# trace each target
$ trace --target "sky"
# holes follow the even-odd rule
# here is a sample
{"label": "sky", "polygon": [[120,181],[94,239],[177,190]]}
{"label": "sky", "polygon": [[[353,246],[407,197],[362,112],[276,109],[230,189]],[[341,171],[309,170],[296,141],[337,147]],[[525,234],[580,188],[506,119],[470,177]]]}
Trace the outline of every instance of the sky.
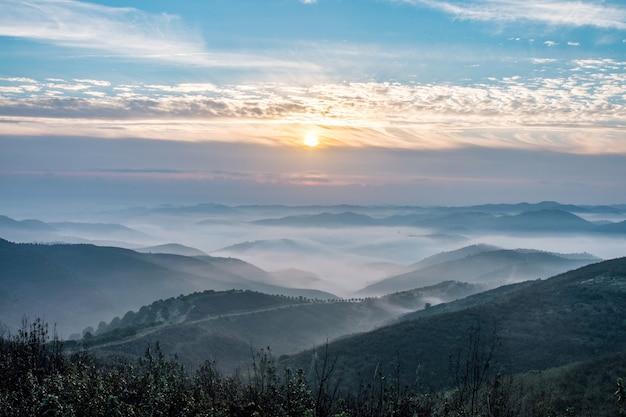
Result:
{"label": "sky", "polygon": [[580,203],[626,203],[626,5],[623,1],[575,0],[266,0],[140,1],[0,0],[0,194],[0,208],[30,204],[77,202],[124,204],[152,204],[177,202],[274,203],[470,204],[494,201],[538,201],[546,199]]}

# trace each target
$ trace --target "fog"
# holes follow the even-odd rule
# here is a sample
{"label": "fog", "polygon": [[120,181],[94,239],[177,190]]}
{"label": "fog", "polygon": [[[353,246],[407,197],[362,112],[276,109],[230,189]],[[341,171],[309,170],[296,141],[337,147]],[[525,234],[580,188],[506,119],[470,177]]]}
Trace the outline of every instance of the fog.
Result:
{"label": "fog", "polygon": [[[78,219],[82,222],[119,224],[130,228],[136,235],[71,230],[61,231],[53,236],[40,236],[37,241],[62,241],[124,247],[133,249],[160,244],[175,243],[193,247],[213,256],[237,258],[253,264],[269,272],[295,269],[301,276],[291,282],[287,274],[277,275],[274,285],[324,290],[340,296],[349,297],[361,288],[385,278],[412,270],[411,265],[429,256],[475,244],[489,244],[508,249],[524,248],[563,253],[589,253],[604,259],[626,255],[626,240],[624,235],[607,236],[589,233],[504,233],[467,230],[460,232],[421,227],[363,226],[304,227],[261,225],[252,223],[257,220],[297,214],[341,213],[346,207],[311,207],[253,206],[238,207],[214,206],[193,209],[168,206],[153,208],[118,209],[105,211],[84,211],[70,215],[61,213],[40,214],[39,219],[46,221]],[[412,211],[405,207],[349,207],[353,212],[381,218],[395,214],[402,215]],[[580,215],[592,221],[620,221],[626,217],[622,214],[592,214]],[[31,235],[17,236],[17,240],[28,241]],[[458,280],[463,281],[464,277],[459,275]]]}

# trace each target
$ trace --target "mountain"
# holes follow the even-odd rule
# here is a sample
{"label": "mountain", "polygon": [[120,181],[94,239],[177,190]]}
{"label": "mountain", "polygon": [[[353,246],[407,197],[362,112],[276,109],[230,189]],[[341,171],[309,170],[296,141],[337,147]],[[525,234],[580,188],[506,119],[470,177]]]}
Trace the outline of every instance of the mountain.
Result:
{"label": "mountain", "polygon": [[208,359],[215,359],[225,370],[232,370],[246,363],[250,358],[250,347],[259,348],[270,347],[275,355],[294,353],[332,339],[354,333],[373,329],[407,312],[423,308],[426,304],[452,300],[479,291],[477,286],[455,282],[448,282],[434,286],[405,292],[375,299],[330,300],[321,302],[297,297],[273,296],[250,291],[204,292],[158,301],[114,320],[108,324],[101,324],[93,337],[88,337],[80,342],[103,354],[141,355],[147,346],[158,341],[165,353],[177,355],[183,362],[193,367]]}
{"label": "mountain", "polygon": [[146,234],[126,226],[120,224],[108,223],[94,223],[72,222],[57,222],[55,223],[48,223],[55,231],[62,234],[82,236],[83,237],[93,237],[99,239],[113,239],[142,240],[148,238]]}
{"label": "mountain", "polygon": [[204,256],[208,254],[196,248],[191,247],[180,244],[173,243],[169,243],[165,244],[135,249],[137,252],[146,253],[157,253],[178,255],[185,256]]}
{"label": "mountain", "polygon": [[394,226],[417,227],[429,229],[439,232],[431,235],[448,235],[463,232],[487,232],[546,233],[626,233],[625,226],[618,223],[598,224],[586,220],[572,212],[603,214],[620,214],[617,208],[598,206],[579,206],[567,205],[551,202],[544,202],[535,204],[521,203],[517,205],[496,205],[461,207],[454,208],[444,207],[392,215],[385,217],[375,218],[365,214],[352,212],[307,214],[257,220],[252,223],[262,225],[303,227],[339,227],[362,226]]}
{"label": "mountain", "polygon": [[24,220],[19,221],[6,216],[0,215],[0,231],[9,230],[31,232],[49,232],[54,230],[55,228],[41,221],[37,220],[30,219]]}
{"label": "mountain", "polygon": [[379,221],[369,216],[352,212],[333,213],[325,212],[324,213],[308,215],[296,215],[273,219],[263,219],[254,221],[253,224],[272,226],[288,226],[311,227],[335,227],[358,226],[365,226],[378,225]]}
{"label": "mountain", "polygon": [[599,225],[596,230],[602,233],[613,234],[626,234],[626,221],[621,221],[623,222],[619,222]]}
{"label": "mountain", "polygon": [[321,291],[286,288],[268,284],[272,279],[268,273],[250,264],[233,258],[193,257],[165,254],[145,254],[122,248],[85,245],[56,244],[52,245],[16,244],[0,239],[0,316],[5,324],[16,326],[23,316],[40,317],[56,325],[61,332],[74,331],[100,320],[109,318],[161,298],[208,289],[226,290],[235,288],[261,291],[272,294],[301,295],[313,298],[331,298],[335,296]]}
{"label": "mountain", "polygon": [[31,219],[18,221],[9,217],[0,215],[0,235],[6,238],[18,241],[78,241],[82,243],[87,239],[104,240],[121,240],[140,241],[149,238],[146,234],[123,225],[110,223],[55,222],[49,223],[38,220]]}
{"label": "mountain", "polygon": [[598,261],[596,257],[577,254],[572,255],[520,249],[512,250],[499,249],[491,250],[489,246],[476,245],[427,258],[423,261],[425,266],[403,274],[387,278],[364,288],[357,293],[363,295],[388,293],[436,283],[445,280],[456,280],[487,285],[492,287],[508,283],[547,277],[562,272]]}
{"label": "mountain", "polygon": [[485,212],[474,209],[473,211],[454,211],[449,213],[445,210],[441,212],[436,211],[430,214],[414,216],[396,216],[382,220],[384,222],[434,228],[442,230],[461,231],[491,231],[524,232],[591,232],[595,230],[595,225],[574,214],[567,211],[556,209],[536,209],[519,213],[496,215],[489,211]]}
{"label": "mountain", "polygon": [[[412,383],[418,370],[420,381],[436,389],[450,385],[450,359],[465,354],[474,347],[484,354],[494,349],[492,366],[506,373],[515,373],[546,369],[623,352],[626,344],[626,329],[623,322],[626,315],[626,257],[590,265],[543,280],[537,280],[500,288],[405,315],[400,322],[366,333],[333,342],[328,347],[329,354],[337,359],[338,377],[356,384],[364,376],[372,375],[377,367],[393,364],[399,358],[401,362],[400,375],[403,383]],[[309,368],[315,351],[306,351],[286,360],[284,365]]]}
{"label": "mountain", "polygon": [[264,240],[248,241],[228,246],[214,251],[214,253],[221,253],[242,254],[251,252],[264,251],[285,253],[286,252],[301,252],[309,254],[323,252],[322,249],[312,244],[291,239],[275,239],[271,240]]}
{"label": "mountain", "polygon": [[571,204],[565,204],[554,201],[541,201],[543,202],[533,203],[524,202],[518,203],[484,204],[459,208],[463,210],[472,210],[497,214],[518,214],[524,212],[548,210],[560,210],[575,213],[598,212],[611,209],[609,206],[583,206]]}
{"label": "mountain", "polygon": [[149,212],[157,214],[178,215],[230,215],[238,213],[238,209],[221,204],[203,203],[204,204],[199,204],[187,206],[167,206],[150,209]]}
{"label": "mountain", "polygon": [[423,259],[420,261],[409,266],[414,270],[428,267],[446,262],[458,260],[469,256],[502,249],[496,246],[484,244],[474,244],[450,251],[442,252]]}
{"label": "mountain", "polygon": [[409,225],[428,228],[432,228],[449,231],[459,231],[480,230],[488,228],[497,217],[492,214],[478,211],[461,211],[449,213],[445,211],[431,213],[424,215],[410,217],[406,219],[410,221]]}
{"label": "mountain", "polygon": [[566,211],[553,209],[549,210],[538,210],[525,212],[515,215],[497,217],[492,225],[493,229],[518,231],[522,232],[527,231],[552,231],[569,232],[592,231],[596,226],[592,223],[587,221],[576,215]]}

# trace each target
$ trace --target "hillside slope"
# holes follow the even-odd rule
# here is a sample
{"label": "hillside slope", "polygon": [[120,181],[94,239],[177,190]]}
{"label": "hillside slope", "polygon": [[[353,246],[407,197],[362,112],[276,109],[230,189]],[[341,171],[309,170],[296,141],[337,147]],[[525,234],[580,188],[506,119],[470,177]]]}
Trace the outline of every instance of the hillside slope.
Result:
{"label": "hillside slope", "polygon": [[135,251],[143,253],[158,253],[178,255],[185,256],[206,256],[207,253],[199,249],[192,247],[180,244],[174,243],[163,244],[135,249]]}
{"label": "hillside slope", "polygon": [[[419,368],[420,380],[434,388],[441,388],[450,383],[449,374],[450,360],[467,346],[468,335],[478,326],[481,330],[482,340],[486,346],[495,333],[499,341],[495,356],[497,366],[508,372],[520,372],[545,369],[578,361],[589,360],[601,355],[622,352],[626,343],[626,257],[591,265],[544,280],[533,281],[497,289],[407,315],[401,322],[366,333],[330,343],[329,353],[338,359],[337,369],[342,378],[355,383],[365,375],[371,375],[379,364],[393,364],[398,356],[402,364],[401,377],[404,383],[412,383]],[[312,350],[295,356],[286,361],[287,366],[309,367],[314,354]]]}
{"label": "hillside slope", "polygon": [[193,367],[208,359],[215,359],[225,370],[231,370],[246,363],[250,356],[250,348],[270,347],[275,354],[294,353],[347,334],[366,331],[380,326],[408,312],[423,308],[426,304],[453,300],[480,291],[480,287],[458,282],[446,282],[435,286],[390,295],[377,299],[316,301],[300,298],[268,295],[249,291],[203,292],[156,302],[99,327],[94,338],[83,340],[93,349],[103,354],[141,355],[147,346],[158,341],[165,353],[175,354],[185,363]]}
{"label": "hillside slope", "polygon": [[[576,254],[572,255],[520,249],[512,250],[498,249],[490,250],[484,247],[476,247],[470,246],[466,252],[460,250],[445,254],[441,254],[438,258],[427,258],[425,267],[407,273],[387,278],[364,288],[358,293],[364,295],[388,293],[436,283],[445,280],[455,280],[493,286],[533,279],[544,278],[600,260],[590,255],[582,256]],[[462,257],[467,251],[470,255]]]}
{"label": "hillside slope", "polygon": [[272,280],[267,272],[239,260],[228,258],[196,257],[162,254],[144,254],[122,248],[64,244],[52,245],[16,244],[0,239],[0,321],[9,326],[17,326],[23,316],[41,317],[52,323],[66,336],[68,331],[76,331],[101,320],[108,319],[161,298],[208,289],[225,290],[234,288],[256,290],[272,294],[301,295],[311,297],[333,297],[332,294],[311,290],[288,289],[268,284]]}

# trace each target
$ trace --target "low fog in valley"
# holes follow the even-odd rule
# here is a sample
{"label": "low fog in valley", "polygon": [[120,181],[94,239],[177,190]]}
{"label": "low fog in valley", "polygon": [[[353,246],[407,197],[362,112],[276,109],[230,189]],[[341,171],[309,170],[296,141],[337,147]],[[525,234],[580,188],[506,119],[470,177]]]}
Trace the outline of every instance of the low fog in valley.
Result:
{"label": "low fog in valley", "polygon": [[[444,281],[456,281],[480,286],[483,290],[530,279],[546,278],[578,266],[620,256],[626,246],[626,234],[619,229],[607,231],[601,227],[609,226],[622,227],[626,213],[621,207],[572,207],[555,203],[471,207],[317,206],[230,206],[217,204],[175,205],[66,213],[41,213],[37,219],[3,218],[0,227],[1,237],[13,242],[62,243],[80,243],[131,249],[147,256],[159,254],[178,255],[197,259],[232,258],[251,264],[242,274],[246,279],[270,286],[280,293],[279,288],[322,291],[323,296],[344,298],[377,296],[439,284]],[[133,294],[127,294],[129,300],[108,311],[104,300],[97,318],[106,322],[145,305],[151,298],[133,303]],[[262,289],[256,286],[225,282],[218,286],[200,281],[187,288],[191,290]],[[88,315],[81,320],[56,323],[63,337],[79,332],[87,325],[95,326],[98,322],[86,322]],[[11,316],[45,314],[56,320],[54,314],[37,310],[16,312]],[[164,290],[154,294],[164,297],[186,293],[182,290]],[[458,219],[478,218],[481,222],[458,225]],[[570,231],[572,219],[584,226]],[[436,304],[444,300],[434,296],[425,302]],[[434,255],[443,254],[444,258],[436,262],[429,259]],[[548,252],[558,255],[558,260],[545,258]],[[516,259],[502,258],[511,254],[515,250]],[[251,267],[263,269],[263,273],[251,271]]]}

